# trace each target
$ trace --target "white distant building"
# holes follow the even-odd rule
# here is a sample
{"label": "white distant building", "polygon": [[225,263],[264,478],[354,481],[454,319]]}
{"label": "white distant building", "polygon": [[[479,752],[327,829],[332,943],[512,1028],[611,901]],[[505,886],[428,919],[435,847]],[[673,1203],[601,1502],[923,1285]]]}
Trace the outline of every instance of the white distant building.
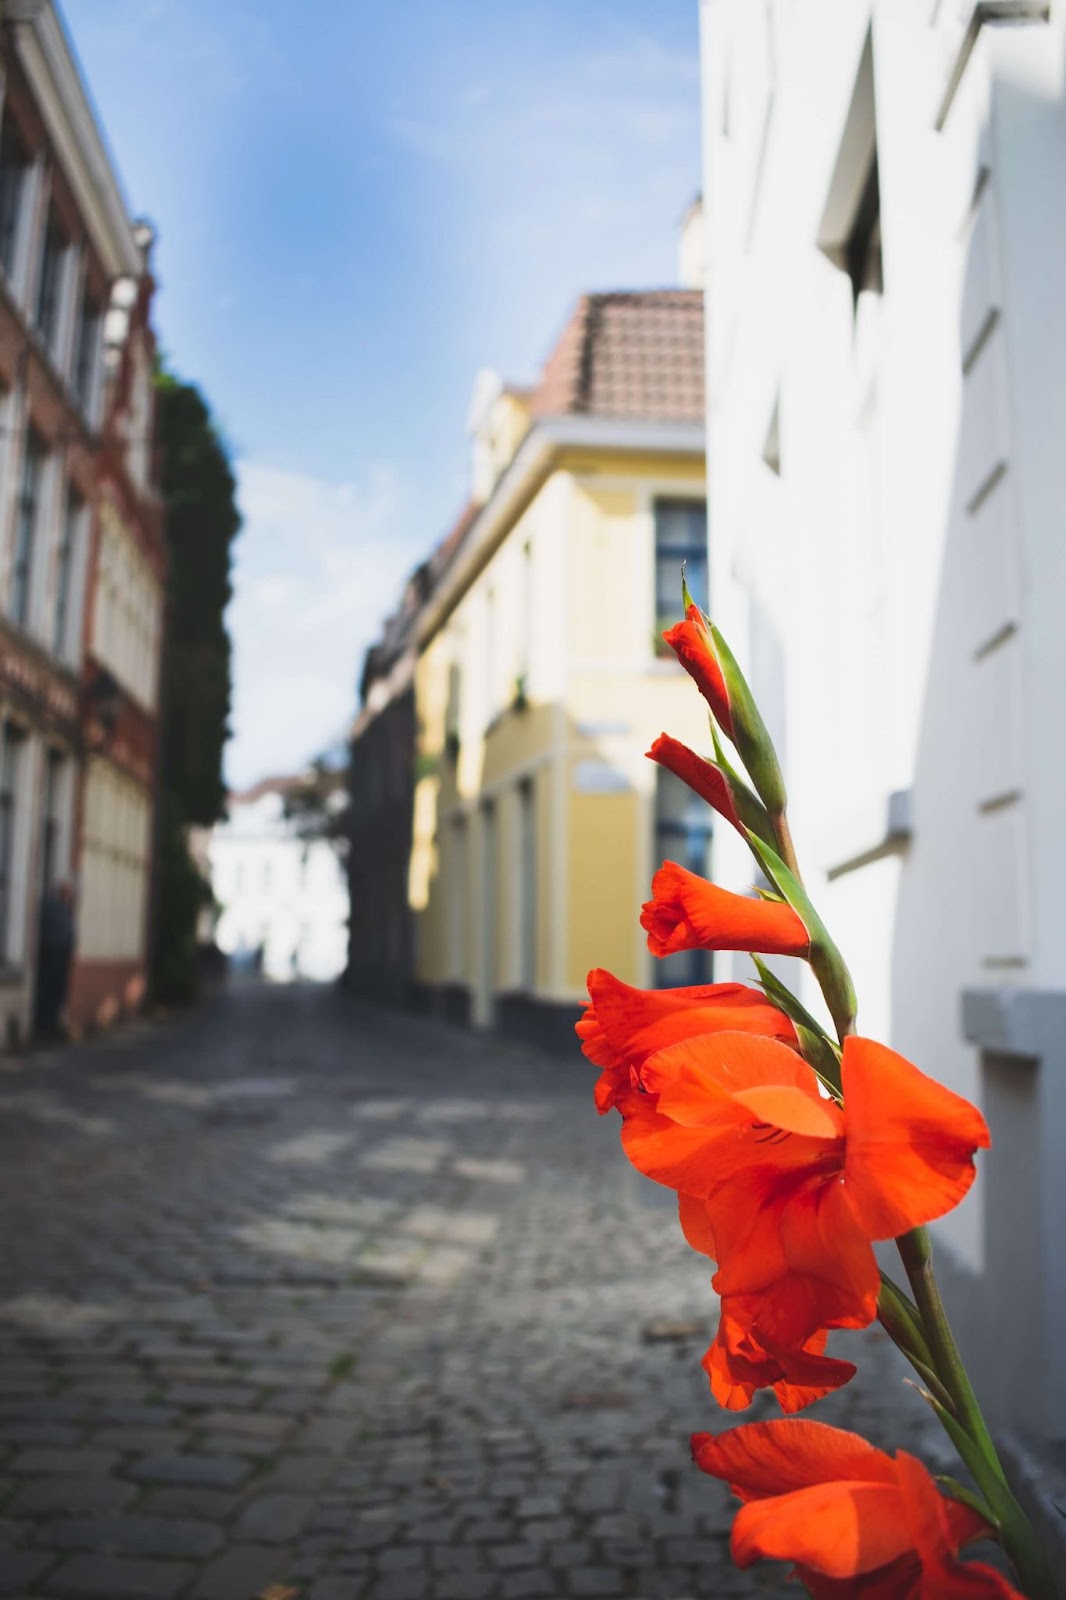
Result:
{"label": "white distant building", "polygon": [[260,970],[266,978],[282,982],[300,979],[324,982],[335,980],[345,968],[347,954],[348,889],[344,870],[331,843],[300,838],[285,811],[285,796],[299,780],[270,779],[228,799],[228,819],[212,829],[207,847],[211,885],[219,910],[215,939],[235,969]]}
{"label": "white distant building", "polygon": [[[1066,1210],[1066,624],[1066,13],[1060,0],[702,0],[709,498],[712,609],[747,668],[785,757],[797,844],[818,904],[855,973],[862,1030],[884,1039],[985,1109],[996,1143],[973,1195],[935,1230],[963,1340],[995,1412],[1054,1437],[1066,1439],[1066,1260],[1060,1241]],[[751,878],[725,829],[716,836],[720,879]]]}

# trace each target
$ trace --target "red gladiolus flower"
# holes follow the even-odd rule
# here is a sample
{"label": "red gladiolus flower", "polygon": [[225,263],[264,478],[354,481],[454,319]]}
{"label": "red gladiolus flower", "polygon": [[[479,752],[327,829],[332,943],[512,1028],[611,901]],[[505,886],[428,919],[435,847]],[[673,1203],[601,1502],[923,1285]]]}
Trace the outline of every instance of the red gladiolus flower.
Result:
{"label": "red gladiolus flower", "polygon": [[742,1426],[717,1436],[697,1433],[692,1440],[693,1457],[702,1471],[724,1480],[744,1503],[735,1519],[730,1548],[737,1565],[747,1568],[760,1558],[795,1561],[796,1574],[818,1600],[1024,1600],[1016,1589],[986,1564],[959,1562],[960,1547],[990,1533],[982,1518],[967,1505],[943,1497],[922,1462],[902,1451],[894,1459],[853,1433],[809,1421],[773,1421]]}
{"label": "red gladiolus flower", "polygon": [[647,931],[649,949],[659,957],[690,949],[729,950],[806,956],[810,938],[799,915],[786,904],[750,898],[725,891],[675,863],[667,862],[655,874],[652,887],[653,898],[642,907],[641,926]]}
{"label": "red gladiolus flower", "polygon": [[623,1106],[623,1148],[639,1171],[679,1192],[685,1236],[719,1263],[712,1283],[721,1296],[758,1297],[760,1342],[797,1352],[822,1328],[866,1326],[876,1314],[879,1274],[870,1241],[895,1236],[949,1212],[966,1193],[974,1178],[973,1152],[990,1141],[981,1113],[886,1047],[852,1035],[845,1041],[842,1061],[843,1107],[823,1096],[815,1072],[795,1053],[775,1041],[737,1032],[709,1035],[667,1047],[646,1060],[640,1074],[646,1094],[630,1096]]}
{"label": "red gladiolus flower", "polygon": [[715,1399],[724,1409],[743,1410],[750,1404],[756,1390],[770,1386],[784,1412],[796,1412],[848,1382],[858,1369],[850,1362],[824,1356],[828,1333],[821,1329],[797,1349],[777,1345],[760,1337],[757,1325],[759,1301],[757,1296],[723,1298],[717,1335],[702,1360]]}
{"label": "red gladiolus flower", "polygon": [[718,766],[697,754],[681,742],[664,733],[655,740],[646,756],[674,774],[736,828],[742,832],[742,824],[735,808],[730,788],[723,772]]}
{"label": "red gladiolus flower", "polygon": [[688,607],[686,619],[663,633],[663,639],[674,651],[681,664],[692,678],[723,730],[732,738],[733,728],[727,691],[708,628],[699,607],[693,604]]}
{"label": "red gladiolus flower", "polygon": [[741,1031],[771,1037],[795,1048],[797,1041],[793,1023],[756,990],[734,982],[663,990],[641,990],[625,984],[603,969],[595,969],[588,974],[589,1005],[575,1027],[587,1059],[603,1069],[595,1091],[597,1106],[602,1115],[618,1102],[619,1095],[633,1087],[633,1078],[649,1055],[682,1040],[719,1031]]}

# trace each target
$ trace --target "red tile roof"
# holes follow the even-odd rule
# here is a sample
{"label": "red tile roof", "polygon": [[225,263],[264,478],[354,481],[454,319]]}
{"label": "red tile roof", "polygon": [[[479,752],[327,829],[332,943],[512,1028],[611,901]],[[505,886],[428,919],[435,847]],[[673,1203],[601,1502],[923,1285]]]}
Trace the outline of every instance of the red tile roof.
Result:
{"label": "red tile roof", "polygon": [[582,297],[546,363],[530,404],[534,416],[573,413],[651,421],[703,421],[704,409],[703,293],[698,289],[593,293]]}

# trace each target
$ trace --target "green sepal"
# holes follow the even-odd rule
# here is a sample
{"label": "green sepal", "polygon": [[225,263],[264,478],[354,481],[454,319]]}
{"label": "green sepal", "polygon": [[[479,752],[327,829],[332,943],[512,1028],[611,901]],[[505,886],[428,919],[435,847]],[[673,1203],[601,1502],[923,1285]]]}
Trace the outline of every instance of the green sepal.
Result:
{"label": "green sepal", "polygon": [[803,923],[809,938],[808,960],[821,988],[840,1040],[851,1031],[857,1008],[853,983],[842,956],[830,937],[803,886],[772,848],[750,830],[747,837],[771,881]]}
{"label": "green sepal", "polygon": [[949,1497],[965,1505],[973,1510],[994,1528],[998,1530],[997,1520],[984,1497],[965,1486],[949,1474],[936,1474],[936,1481],[944,1486],[949,1492]]}
{"label": "green sepal", "polygon": [[837,1099],[841,1093],[840,1065],[839,1058],[830,1041],[820,1031],[810,1030],[796,1023],[796,1031],[802,1057]]}
{"label": "green sepal", "polygon": [[[760,984],[769,999],[794,1022],[811,1032],[825,1034],[815,1018],[758,955],[753,954],[752,959],[759,975]],[[839,1061],[839,1051],[836,1046],[831,1047]]]}
{"label": "green sepal", "polygon": [[759,975],[760,985],[769,1000],[795,1024],[801,1055],[836,1098],[840,1098],[840,1052],[836,1044],[827,1037],[823,1028],[786,986],[757,955],[752,954],[752,959]]}
{"label": "green sepal", "polygon": [[751,692],[736,660],[717,627],[709,622],[709,629],[726,689],[733,732],[733,739],[756,790],[771,815],[777,815],[785,810],[787,799],[784,780],[772,741]]}
{"label": "green sepal", "polygon": [[685,569],[686,563],[682,560],[681,571],[681,586],[682,594],[683,614],[687,617],[689,607],[694,603],[688,588]]}
{"label": "green sepal", "polygon": [[882,1270],[877,1309],[878,1319],[895,1344],[923,1379],[938,1395],[942,1402],[951,1406],[950,1397],[936,1376],[918,1309],[901,1288]]}

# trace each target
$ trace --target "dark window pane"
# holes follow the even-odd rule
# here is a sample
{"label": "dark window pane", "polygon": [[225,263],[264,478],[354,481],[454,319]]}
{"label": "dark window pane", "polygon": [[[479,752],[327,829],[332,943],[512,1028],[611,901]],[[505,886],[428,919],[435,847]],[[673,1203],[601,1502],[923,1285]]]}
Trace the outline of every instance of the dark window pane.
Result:
{"label": "dark window pane", "polygon": [[655,506],[656,617],[664,625],[679,618],[681,614],[681,577],[683,569],[692,599],[706,611],[709,605],[706,507],[704,501],[658,501]]}
{"label": "dark window pane", "polygon": [[51,348],[57,331],[62,266],[66,242],[54,213],[50,212],[42,252],[35,317],[37,327],[45,343]]}
{"label": "dark window pane", "polygon": [[29,161],[28,153],[16,127],[10,120],[5,120],[0,140],[0,265],[9,277],[14,269],[17,248],[19,224]]}
{"label": "dark window pane", "polygon": [[[672,861],[701,876],[709,877],[711,872],[713,814],[710,808],[672,773],[660,768],[656,773],[655,868],[665,861]],[[703,950],[681,952],[655,961],[654,977],[655,987],[670,988],[713,982],[713,953]]]}
{"label": "dark window pane", "polygon": [[16,508],[16,533],[10,611],[15,621],[24,626],[28,619],[30,600],[33,555],[38,505],[43,447],[35,434],[31,433],[27,438]]}

